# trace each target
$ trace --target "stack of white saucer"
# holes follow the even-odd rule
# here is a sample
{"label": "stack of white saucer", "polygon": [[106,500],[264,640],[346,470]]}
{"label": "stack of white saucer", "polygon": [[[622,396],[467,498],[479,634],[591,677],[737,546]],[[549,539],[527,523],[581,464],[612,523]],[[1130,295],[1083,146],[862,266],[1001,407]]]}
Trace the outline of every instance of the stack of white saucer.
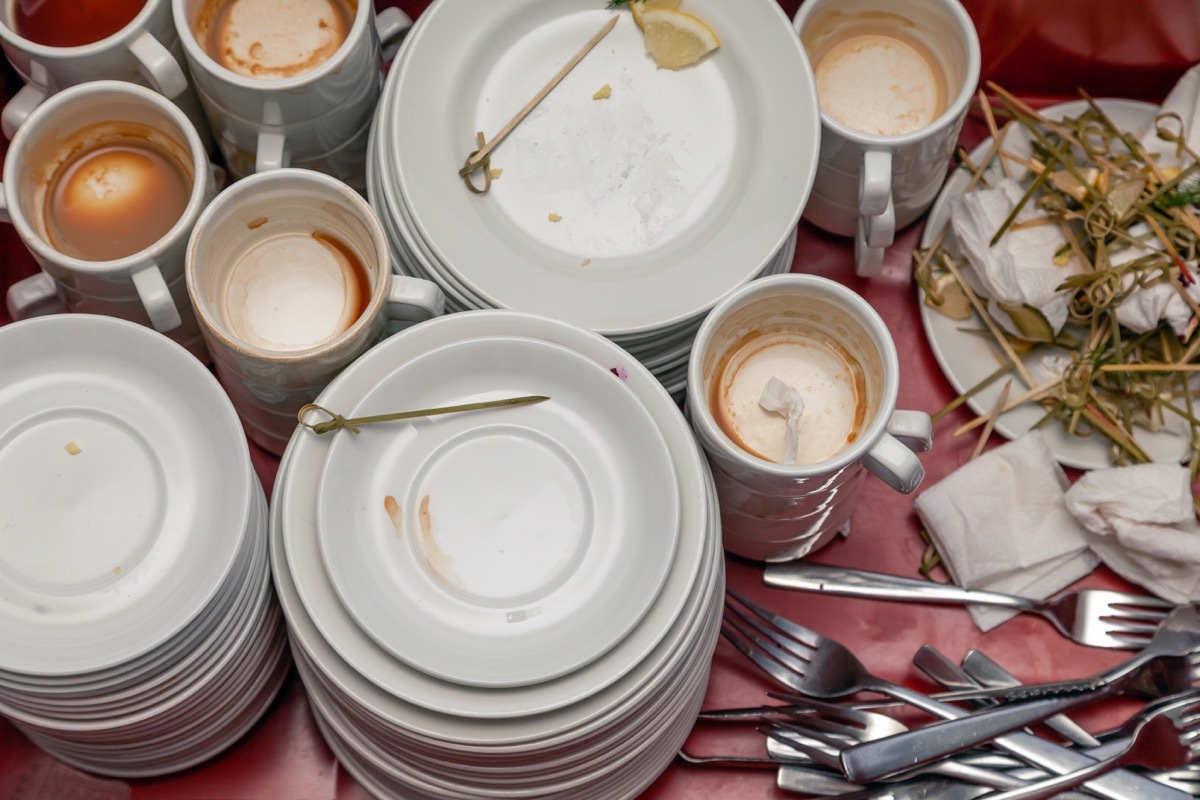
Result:
{"label": "stack of white saucer", "polygon": [[[561,319],[604,335],[634,354],[673,394],[684,390],[691,343],[700,322],[722,296],[756,277],[790,271],[798,222],[814,178],[819,144],[819,110],[811,69],[790,22],[774,0],[688,0],[687,9],[719,32],[721,48],[682,71],[658,69],[645,53],[642,33],[628,11],[611,12],[589,0],[565,0],[548,6],[535,1],[440,0],[421,15],[392,66],[378,106],[368,153],[367,192],[386,229],[399,271],[436,282],[445,291],[449,310],[510,309]],[[474,195],[457,172],[477,146],[476,132],[492,138],[615,12],[618,24],[491,153],[491,190]],[[482,188],[482,170],[472,178]]]}
{"label": "stack of white saucer", "polygon": [[719,628],[724,581],[721,539],[709,473],[685,419],[661,384],[635,358],[603,337],[559,321],[510,311],[472,311],[423,322],[382,342],[342,373],[316,402],[348,418],[533,395],[548,396],[545,402],[361,426],[361,433],[297,431],[281,463],[271,514],[271,561],[295,656],[323,734],[346,768],[377,796],[432,800],[451,798],[633,798],[665,769],[689,733],[704,695]]}
{"label": "stack of white saucer", "polygon": [[0,328],[0,475],[0,711],[32,740],[59,759],[94,773],[130,778],[165,774],[199,763],[233,744],[266,710],[282,683],[290,663],[282,617],[271,589],[267,548],[268,508],[233,407],[211,374],[182,347],[143,326],[107,317],[61,314],[17,323]]}

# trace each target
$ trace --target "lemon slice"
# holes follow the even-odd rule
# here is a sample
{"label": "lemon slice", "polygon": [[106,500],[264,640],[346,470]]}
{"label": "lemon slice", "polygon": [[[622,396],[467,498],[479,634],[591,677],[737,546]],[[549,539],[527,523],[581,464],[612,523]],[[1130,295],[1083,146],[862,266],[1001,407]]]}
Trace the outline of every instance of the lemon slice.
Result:
{"label": "lemon slice", "polygon": [[679,7],[681,0],[630,0],[629,5],[635,21],[640,28],[644,28],[644,24],[642,18],[642,12],[649,9],[676,9]]}
{"label": "lemon slice", "polygon": [[641,11],[646,49],[659,68],[678,69],[694,63],[707,54],[718,48],[720,44],[718,37],[705,23],[695,16],[674,9],[660,8],[654,9],[646,8]]}

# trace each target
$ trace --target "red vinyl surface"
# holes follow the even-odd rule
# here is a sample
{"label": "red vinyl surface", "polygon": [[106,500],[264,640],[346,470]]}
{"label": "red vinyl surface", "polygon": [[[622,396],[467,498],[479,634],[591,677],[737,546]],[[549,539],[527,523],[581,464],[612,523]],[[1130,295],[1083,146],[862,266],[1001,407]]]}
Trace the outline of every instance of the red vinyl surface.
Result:
{"label": "red vinyl surface", "polygon": [[[1037,105],[1076,97],[1076,86],[1097,97],[1130,97],[1159,102],[1188,67],[1200,60],[1200,10],[1193,0],[1004,0],[963,0],[980,33],[984,76]],[[316,730],[301,684],[293,672],[276,702],[258,725],[232,749],[207,763],[175,776],[128,783],[86,776],[42,753],[0,718],[0,800],[365,800],[369,795],[337,764]],[[982,648],[1026,681],[1083,676],[1124,659],[1122,652],[1078,647],[1056,633],[1047,622],[1027,614],[983,635],[964,610],[835,598],[763,588],[760,565],[728,558],[728,583],[787,615],[849,645],[878,675],[928,689],[909,659],[926,642],[957,660],[970,648]],[[903,370],[899,407],[935,412],[955,396],[939,369],[919,324],[915,286],[911,279],[911,252],[921,233],[922,221],[899,234],[879,278],[854,278],[852,244],[802,224],[793,270],[831,277],[859,291],[882,315],[895,337]],[[877,480],[868,480],[850,535],[820,552],[815,560],[915,576],[923,547],[910,497],[893,492]],[[790,797],[775,787],[772,772],[696,768],[673,763],[642,796],[643,800],[721,800]],[[709,708],[759,704],[771,685],[723,641],[716,651],[706,701]],[[962,409],[937,423],[934,449],[923,457],[929,487],[969,459],[976,442],[972,435],[954,439],[950,433],[971,415]],[[762,754],[762,740],[753,727],[700,724],[687,744],[696,753]],[[10,225],[0,225],[0,287],[34,273],[34,264]],[[274,457],[251,446],[254,463],[269,492],[278,466]],[[1078,716],[1092,727],[1116,720],[1126,709],[1108,706]],[[1102,567],[1079,584],[1133,589]],[[986,135],[980,119],[974,115],[965,126],[961,142],[970,147]],[[20,88],[19,78],[4,64],[4,100]],[[423,0],[395,2],[414,18],[429,4]],[[797,0],[780,0],[789,17],[798,7]],[[0,308],[0,325],[12,322]]]}

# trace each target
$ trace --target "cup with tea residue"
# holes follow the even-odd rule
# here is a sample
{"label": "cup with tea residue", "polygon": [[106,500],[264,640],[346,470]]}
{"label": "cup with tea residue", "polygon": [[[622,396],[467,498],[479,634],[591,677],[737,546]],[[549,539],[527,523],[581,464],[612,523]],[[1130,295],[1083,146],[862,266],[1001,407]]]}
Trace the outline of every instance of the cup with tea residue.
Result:
{"label": "cup with tea residue", "polygon": [[353,188],[330,176],[306,169],[282,168],[246,177],[222,192],[206,209],[194,229],[186,256],[186,283],[220,380],[234,403],[250,439],[275,454],[281,454],[297,425],[297,415],[339,372],[385,335],[390,321],[417,321],[442,314],[445,300],[440,288],[429,281],[393,274],[385,232],[370,206]]}
{"label": "cup with tea residue", "polygon": [[228,168],[235,177],[287,166],[304,167],[322,171],[365,191],[366,138],[382,87],[382,43],[398,40],[412,23],[398,8],[388,8],[376,14],[371,3],[360,0],[172,0],[175,23],[199,96]]}
{"label": "cup with tea residue", "polygon": [[932,205],[944,182],[957,138],[979,81],[980,47],[972,19],[957,0],[806,0],[793,20],[813,67],[821,109],[822,129],[818,168],[804,217],[815,225],[835,234],[855,237],[855,262],[858,275],[875,275],[881,270],[884,251],[894,240],[895,232],[915,221]]}
{"label": "cup with tea residue", "polygon": [[64,310],[113,316],[150,326],[176,340],[204,361],[209,360],[184,283],[184,254],[192,227],[217,189],[217,180],[198,132],[181,110],[157,92],[124,81],[94,81],[63,90],[35,109],[10,144],[3,171],[3,206],[0,217],[11,223],[43,272],[12,285],[6,297],[13,319]]}
{"label": "cup with tea residue", "polygon": [[[769,562],[798,558],[829,542],[850,521],[866,474],[873,474],[898,491],[912,493],[925,476],[916,452],[930,448],[933,426],[927,413],[895,409],[899,388],[899,365],[895,345],[882,319],[860,295],[837,283],[814,275],[787,274],[753,280],[725,298],[710,312],[698,330],[688,367],[687,410],[696,436],[706,454],[716,484],[726,550],[745,557]],[[767,397],[787,397],[787,403],[768,402]]]}
{"label": "cup with tea residue", "polygon": [[104,79],[122,80],[145,86],[172,100],[188,115],[207,147],[212,142],[201,105],[188,80],[182,48],[173,21],[169,0],[0,0],[0,47],[25,84],[8,102],[0,115],[4,134],[11,138],[36,107],[57,91],[82,83]]}

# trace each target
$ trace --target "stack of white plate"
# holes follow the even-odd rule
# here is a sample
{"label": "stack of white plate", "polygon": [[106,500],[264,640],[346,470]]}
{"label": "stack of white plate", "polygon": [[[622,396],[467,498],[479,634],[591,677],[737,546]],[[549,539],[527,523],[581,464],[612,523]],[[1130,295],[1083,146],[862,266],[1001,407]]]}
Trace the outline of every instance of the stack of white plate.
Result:
{"label": "stack of white plate", "polygon": [[267,710],[290,665],[282,616],[271,589],[267,545],[268,511],[235,411],[213,376],[182,347],[143,326],[107,317],[64,315],[33,319],[0,328],[0,532],[0,712],[53,756],[91,772],[128,778],[161,775],[199,763],[234,743]]}
{"label": "stack of white plate", "polygon": [[[755,277],[786,272],[792,265],[797,224],[813,183],[819,147],[819,108],[811,69],[795,31],[775,0],[688,0],[685,10],[704,19],[721,37],[721,48],[682,71],[658,69],[646,54],[642,34],[629,12],[606,10],[593,0],[507,0],[437,0],[422,14],[391,67],[377,111],[368,152],[367,192],[388,233],[398,271],[441,285],[451,310],[506,308],[556,318],[604,335],[638,357],[672,393],[683,391],[692,339],[701,320],[722,296]],[[614,13],[620,16],[616,26],[491,154],[491,169],[500,171],[487,194],[472,194],[458,173],[481,132],[492,138]],[[606,84],[612,92],[605,100],[593,97]]]}
{"label": "stack of white plate", "polygon": [[316,401],[347,418],[529,395],[549,396],[541,403],[370,425],[325,435],[299,429],[282,460],[271,514],[271,563],[298,665],[324,736],[348,770],[374,794],[411,800],[457,798],[634,798],[665,769],[689,733],[704,695],[719,628],[724,579],[719,521],[707,466],[681,413],[661,384],[636,359],[603,337],[560,321],[497,309],[456,314],[419,324],[382,342],[342,373]]}

